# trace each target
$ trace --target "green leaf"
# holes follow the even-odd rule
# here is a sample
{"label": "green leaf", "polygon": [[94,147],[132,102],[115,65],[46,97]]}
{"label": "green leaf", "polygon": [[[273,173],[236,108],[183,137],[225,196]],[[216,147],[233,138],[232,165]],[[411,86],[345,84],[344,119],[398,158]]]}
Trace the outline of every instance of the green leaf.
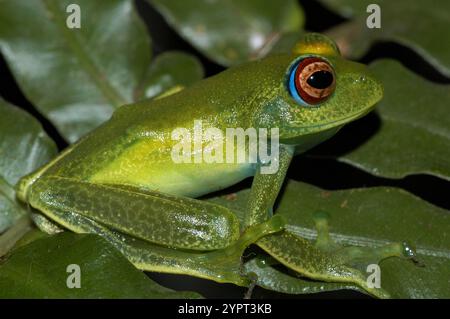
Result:
{"label": "green leaf", "polygon": [[[135,11],[132,0],[93,1],[89,0],[43,0],[39,1],[19,0],[2,0],[1,4],[0,17],[0,48],[14,76],[23,92],[42,114],[49,118],[68,141],[73,142],[83,135],[109,118],[115,108],[133,101],[133,94],[150,61],[150,43],[145,27]],[[69,4],[79,4],[81,16],[81,29],[69,29],[65,21],[72,15],[65,10]]]}
{"label": "green leaf", "polygon": [[[406,240],[416,245],[419,260],[425,265],[421,268],[409,261],[398,258],[392,258],[381,262],[381,284],[393,297],[404,298],[450,298],[450,286],[448,281],[450,277],[450,233],[449,229],[450,217],[449,212],[434,206],[400,189],[384,187],[328,192],[304,184],[291,182],[277,211],[284,216],[290,225],[288,229],[293,232],[304,237],[314,238],[312,218],[312,213],[317,210],[323,210],[329,212],[332,217],[330,224],[332,236],[337,242],[347,245],[353,245],[369,247],[377,247],[390,242],[401,242]],[[302,193],[302,197],[297,196]]]}
{"label": "green leaf", "polygon": [[302,38],[304,34],[301,32],[296,31],[298,32],[291,32],[283,34],[272,48],[269,54],[286,53],[291,52],[297,42],[299,42]]}
{"label": "green leaf", "polygon": [[195,56],[181,52],[175,51],[163,53],[157,56],[149,67],[145,76],[135,95],[137,100],[144,98],[153,98],[172,88],[177,86],[186,87],[200,80],[204,77],[204,72],[202,64]]}
{"label": "green leaf", "polygon": [[[0,266],[0,298],[199,298],[199,294],[192,292],[176,292],[161,286],[152,281],[142,272],[138,270],[113,247],[100,237],[95,235],[79,235],[68,232],[37,240],[12,252]],[[73,282],[69,276],[76,272],[67,270],[68,265],[78,265],[80,269],[80,288],[68,288],[67,282]]]}
{"label": "green leaf", "polygon": [[[419,260],[424,266],[416,265],[410,261],[398,258],[390,258],[381,262],[381,286],[396,298],[450,298],[450,230],[448,226],[450,222],[450,212],[434,206],[400,189],[383,187],[337,191],[326,191],[304,183],[288,181],[275,212],[285,217],[287,224],[287,231],[307,239],[314,239],[316,235],[313,219],[313,213],[319,210],[328,212],[331,216],[330,224],[331,236],[339,244],[366,247],[379,247],[388,243],[408,241],[416,245]],[[210,201],[229,207],[240,217],[244,209],[249,191],[245,190],[231,196],[214,198]],[[279,290],[297,289],[298,282],[293,281],[291,289],[287,284]],[[273,279],[269,278],[260,279],[269,283]],[[272,285],[273,290],[278,286]]]}
{"label": "green leaf", "polygon": [[381,120],[381,125],[377,132],[358,148],[343,156],[340,160],[356,166],[376,175],[398,178],[411,174],[427,173],[449,180],[450,176],[450,119],[448,115],[450,102],[450,85],[439,85],[428,81],[414,74],[399,63],[392,60],[379,60],[370,66],[376,77],[383,82],[384,90],[384,97],[375,109]]}
{"label": "green leaf", "polygon": [[300,32],[304,21],[303,12],[295,0],[270,1],[250,0],[245,1],[231,0],[224,1],[190,0],[181,1],[177,0],[148,0],[165,18],[170,25],[183,37],[209,58],[223,65],[228,66],[259,58],[266,55],[283,34],[289,32]]}
{"label": "green leaf", "polygon": [[25,214],[24,209],[18,203],[15,198],[14,186],[19,178],[31,172],[51,159],[57,152],[54,142],[46,135],[38,121],[22,110],[8,103],[0,98],[0,203],[0,234],[8,228],[21,216]]}
{"label": "green leaf", "polygon": [[[353,58],[361,58],[375,41],[393,41],[409,47],[424,58],[444,75],[450,76],[450,44],[444,30],[448,30],[448,22],[450,18],[450,2],[446,0],[416,1],[406,0],[380,0],[375,2],[370,0],[319,0],[333,10],[333,9],[345,17],[354,19],[347,23],[330,30],[329,34],[337,41],[344,54]],[[373,3],[379,4],[381,11],[381,29],[371,29],[367,27],[366,21],[370,14],[366,12],[367,6]]]}

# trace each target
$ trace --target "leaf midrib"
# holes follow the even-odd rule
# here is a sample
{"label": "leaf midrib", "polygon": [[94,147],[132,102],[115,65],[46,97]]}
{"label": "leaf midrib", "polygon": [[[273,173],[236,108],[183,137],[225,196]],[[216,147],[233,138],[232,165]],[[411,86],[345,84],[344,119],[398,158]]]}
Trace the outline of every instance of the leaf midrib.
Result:
{"label": "leaf midrib", "polygon": [[[360,246],[361,247],[377,247],[388,244],[394,242],[390,240],[376,239],[367,237],[355,236],[347,235],[339,233],[330,233],[331,238],[340,244]],[[287,224],[285,229],[295,235],[300,236],[306,239],[310,240],[314,240],[317,235],[316,231],[309,228],[291,224]],[[433,248],[422,246],[417,246],[416,250],[418,254],[428,256],[444,258],[450,259],[450,250],[444,249]],[[231,210],[239,217],[244,215],[244,211],[238,207],[236,207]]]}
{"label": "leaf midrib", "polygon": [[425,132],[435,136],[443,139],[448,140],[450,139],[449,136],[444,133],[438,132],[440,131],[433,130],[429,127],[423,125],[422,123],[414,121],[408,120],[403,120],[395,116],[391,115],[384,114],[381,112],[380,116],[382,117],[383,121],[384,120],[395,123],[395,122],[418,129],[422,130]]}
{"label": "leaf midrib", "polygon": [[15,207],[20,210],[22,210],[22,209],[17,203],[15,199],[15,192],[13,187],[0,175],[0,195],[3,195],[4,199],[5,198]]}
{"label": "leaf midrib", "polygon": [[85,49],[84,49],[75,33],[70,31],[66,25],[64,20],[58,7],[54,0],[42,0],[46,8],[55,19],[55,24],[65,40],[67,45],[72,51],[80,63],[83,69],[96,84],[106,99],[116,108],[127,103],[126,101],[108,81],[107,77],[104,75],[90,58]]}
{"label": "leaf midrib", "polygon": [[[338,233],[330,233],[331,238],[339,243],[349,245],[354,245],[364,247],[379,247],[393,242],[391,240],[375,239],[366,237],[346,235]],[[416,250],[418,254],[428,256],[445,258],[450,259],[450,250],[445,249],[429,248],[431,247],[418,246]],[[289,225],[289,223],[286,227],[288,231],[305,238],[311,240],[315,239],[317,235],[317,232],[308,228],[294,225]]]}

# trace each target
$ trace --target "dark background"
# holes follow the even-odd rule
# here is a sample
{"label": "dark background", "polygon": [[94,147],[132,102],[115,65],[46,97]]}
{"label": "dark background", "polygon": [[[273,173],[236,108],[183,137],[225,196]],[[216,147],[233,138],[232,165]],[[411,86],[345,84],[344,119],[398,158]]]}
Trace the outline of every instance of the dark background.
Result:
{"label": "dark background", "polygon": [[[450,210],[450,204],[447,198],[449,186],[447,182],[429,175],[415,175],[397,180],[376,177],[355,168],[347,164],[338,162],[330,157],[345,153],[361,144],[377,131],[379,124],[379,118],[374,112],[367,116],[346,126],[330,141],[295,159],[288,173],[287,177],[331,190],[378,186],[387,186],[400,187],[440,207]],[[197,56],[204,66],[207,77],[222,71],[223,67],[207,59],[169,27],[160,14],[147,3],[142,0],[136,0],[137,9],[144,20],[152,38],[153,56],[169,50],[182,50]],[[450,80],[436,70],[421,57],[411,50],[396,43],[384,42],[374,44],[360,62],[367,63],[380,58],[394,58],[414,72],[433,82],[450,84]],[[215,283],[211,281],[185,276],[152,273],[148,273],[149,277],[167,287],[177,290],[194,290],[209,298],[242,298],[247,290],[233,285]],[[67,144],[52,124],[36,111],[28,100],[23,95],[2,56],[0,54],[0,96],[30,113],[41,122],[45,130],[56,142],[61,151]],[[322,32],[347,20],[335,14],[313,0],[298,0],[305,12],[306,20],[305,28],[309,31]],[[286,295],[265,290],[257,287],[252,296],[256,298],[369,298],[357,292],[349,291],[330,292],[311,295]],[[252,180],[246,180],[232,189],[239,189],[250,184]]]}

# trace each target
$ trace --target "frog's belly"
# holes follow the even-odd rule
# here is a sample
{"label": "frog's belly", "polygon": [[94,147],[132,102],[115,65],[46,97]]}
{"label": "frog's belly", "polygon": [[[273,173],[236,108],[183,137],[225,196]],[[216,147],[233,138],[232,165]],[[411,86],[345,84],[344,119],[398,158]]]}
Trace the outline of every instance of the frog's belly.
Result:
{"label": "frog's belly", "polygon": [[248,165],[211,164],[198,165],[192,164],[177,164],[186,167],[163,171],[159,171],[159,174],[153,174],[151,181],[152,188],[164,192],[192,197],[196,197],[228,187],[242,180],[247,177],[252,175],[252,168]]}
{"label": "frog's belly", "polygon": [[158,163],[147,163],[145,166],[140,163],[134,163],[130,165],[123,165],[116,167],[110,165],[107,169],[100,171],[90,178],[89,180],[93,182],[119,184],[124,184],[171,194],[192,197],[196,197],[228,187],[248,177],[253,175],[254,168],[251,164],[203,163],[199,164],[191,163],[187,164],[181,163],[177,164],[172,162]]}
{"label": "frog's belly", "polygon": [[246,162],[242,163],[228,163],[226,153],[229,148],[233,153],[237,152],[234,147],[224,147],[223,156],[215,159],[220,163],[207,163],[202,159],[206,152],[212,148],[202,147],[203,156],[199,163],[195,163],[194,154],[200,154],[194,148],[189,154],[187,162],[180,163],[172,158],[172,151],[176,143],[167,138],[162,140],[154,138],[146,138],[127,148],[120,155],[115,157],[106,165],[102,165],[100,169],[88,178],[92,182],[129,185],[150,190],[155,190],[166,193],[191,197],[196,197],[231,186],[247,177],[254,175],[255,164]]}

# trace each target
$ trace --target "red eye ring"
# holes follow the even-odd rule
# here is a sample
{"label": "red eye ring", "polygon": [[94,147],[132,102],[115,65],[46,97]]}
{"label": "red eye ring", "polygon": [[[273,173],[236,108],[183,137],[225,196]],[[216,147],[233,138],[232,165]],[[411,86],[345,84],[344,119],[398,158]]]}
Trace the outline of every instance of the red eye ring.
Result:
{"label": "red eye ring", "polygon": [[328,62],[320,58],[314,57],[310,57],[302,60],[298,65],[295,73],[294,80],[296,89],[301,98],[307,103],[312,105],[321,103],[325,100],[334,92],[335,86],[335,79],[334,70]]}

